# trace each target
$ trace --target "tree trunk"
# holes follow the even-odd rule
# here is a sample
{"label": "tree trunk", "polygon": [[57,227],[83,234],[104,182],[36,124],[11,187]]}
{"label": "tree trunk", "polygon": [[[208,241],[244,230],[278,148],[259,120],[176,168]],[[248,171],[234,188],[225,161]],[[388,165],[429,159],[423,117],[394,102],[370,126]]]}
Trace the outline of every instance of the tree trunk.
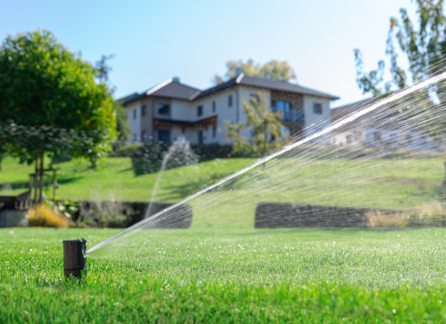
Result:
{"label": "tree trunk", "polygon": [[39,153],[40,163],[40,167],[39,174],[40,178],[39,185],[39,203],[42,204],[43,202],[43,188],[44,184],[43,173],[44,172],[43,169],[44,160],[43,153],[41,153],[40,155]]}

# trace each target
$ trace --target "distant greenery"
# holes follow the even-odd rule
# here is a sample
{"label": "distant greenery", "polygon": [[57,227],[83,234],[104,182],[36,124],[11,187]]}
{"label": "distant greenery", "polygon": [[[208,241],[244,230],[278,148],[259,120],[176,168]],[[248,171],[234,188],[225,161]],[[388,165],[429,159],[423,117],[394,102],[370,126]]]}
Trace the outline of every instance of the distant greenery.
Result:
{"label": "distant greenery", "polygon": [[5,323],[123,323],[387,323],[442,323],[446,315],[445,262],[444,229],[400,230],[338,230],[316,229],[228,231],[160,230],[144,230],[113,248],[112,253],[101,256],[90,254],[87,263],[87,285],[63,281],[62,239],[86,237],[88,248],[115,234],[118,230],[40,229],[17,229],[0,229],[0,322]]}
{"label": "distant greenery", "polygon": [[236,61],[232,60],[227,61],[226,64],[227,71],[224,76],[214,75],[211,81],[215,84],[220,84],[231,79],[236,77],[236,72],[238,68],[240,71],[247,75],[284,81],[288,82],[296,80],[296,75],[293,68],[289,64],[287,61],[272,60],[264,64],[255,63],[252,59],[248,59],[245,63],[241,60]]}

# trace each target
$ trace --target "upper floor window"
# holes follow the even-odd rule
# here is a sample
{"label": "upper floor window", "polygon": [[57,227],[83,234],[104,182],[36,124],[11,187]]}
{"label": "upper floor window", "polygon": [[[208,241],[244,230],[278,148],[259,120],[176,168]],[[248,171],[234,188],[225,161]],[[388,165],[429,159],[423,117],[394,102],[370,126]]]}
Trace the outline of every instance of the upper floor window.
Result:
{"label": "upper floor window", "polygon": [[286,101],[274,100],[273,99],[271,103],[273,112],[281,111],[284,115],[284,118],[286,118],[286,116],[290,114],[291,108],[291,103]]}
{"label": "upper floor window", "polygon": [[135,108],[133,111],[133,119],[136,120],[137,116],[137,111]]}
{"label": "upper floor window", "polygon": [[229,95],[228,98],[228,106],[231,107],[232,107],[233,103],[233,99],[232,95]]}
{"label": "upper floor window", "polygon": [[201,105],[197,107],[197,116],[202,116],[203,114],[203,106]]}
{"label": "upper floor window", "polygon": [[142,116],[146,116],[146,112],[147,108],[146,105],[143,105],[141,109],[141,114]]}
{"label": "upper floor window", "polygon": [[212,103],[212,112],[216,112],[216,103],[214,100]]}
{"label": "upper floor window", "polygon": [[170,106],[167,104],[162,103],[158,103],[157,108],[158,110],[158,114],[163,115],[170,115]]}
{"label": "upper floor window", "polygon": [[346,142],[347,144],[351,144],[352,142],[352,135],[350,134],[346,136]]}
{"label": "upper floor window", "polygon": [[314,103],[313,106],[313,113],[316,114],[322,114],[322,104],[320,103]]}
{"label": "upper floor window", "polygon": [[380,141],[381,139],[381,134],[378,132],[374,132],[374,141]]}
{"label": "upper floor window", "polygon": [[258,94],[250,94],[250,97],[255,99],[257,103],[260,103],[260,98]]}

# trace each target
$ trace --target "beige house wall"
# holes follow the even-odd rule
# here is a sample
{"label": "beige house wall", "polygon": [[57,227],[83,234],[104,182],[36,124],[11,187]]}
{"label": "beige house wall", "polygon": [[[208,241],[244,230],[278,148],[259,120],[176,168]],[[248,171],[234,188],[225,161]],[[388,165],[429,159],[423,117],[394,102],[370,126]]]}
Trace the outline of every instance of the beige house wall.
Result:
{"label": "beige house wall", "polygon": [[[153,124],[152,119],[153,117],[152,100],[151,98],[145,98],[141,100],[140,99],[141,105],[141,142],[149,142],[152,140],[153,136]],[[146,108],[146,112],[145,116],[142,116],[142,107],[145,106]],[[143,135],[144,133],[146,134],[146,138],[145,139]]]}

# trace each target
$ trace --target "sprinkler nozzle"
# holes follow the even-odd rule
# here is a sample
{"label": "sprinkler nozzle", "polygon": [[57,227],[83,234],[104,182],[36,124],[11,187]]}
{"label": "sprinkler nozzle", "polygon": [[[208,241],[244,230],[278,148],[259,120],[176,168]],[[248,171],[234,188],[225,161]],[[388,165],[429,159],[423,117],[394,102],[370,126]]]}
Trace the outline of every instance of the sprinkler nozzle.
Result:
{"label": "sprinkler nozzle", "polygon": [[69,278],[71,276],[77,278],[86,278],[86,272],[85,268],[86,262],[86,245],[87,241],[84,237],[80,239],[66,240],[63,241],[64,259],[64,269],[65,277]]}

